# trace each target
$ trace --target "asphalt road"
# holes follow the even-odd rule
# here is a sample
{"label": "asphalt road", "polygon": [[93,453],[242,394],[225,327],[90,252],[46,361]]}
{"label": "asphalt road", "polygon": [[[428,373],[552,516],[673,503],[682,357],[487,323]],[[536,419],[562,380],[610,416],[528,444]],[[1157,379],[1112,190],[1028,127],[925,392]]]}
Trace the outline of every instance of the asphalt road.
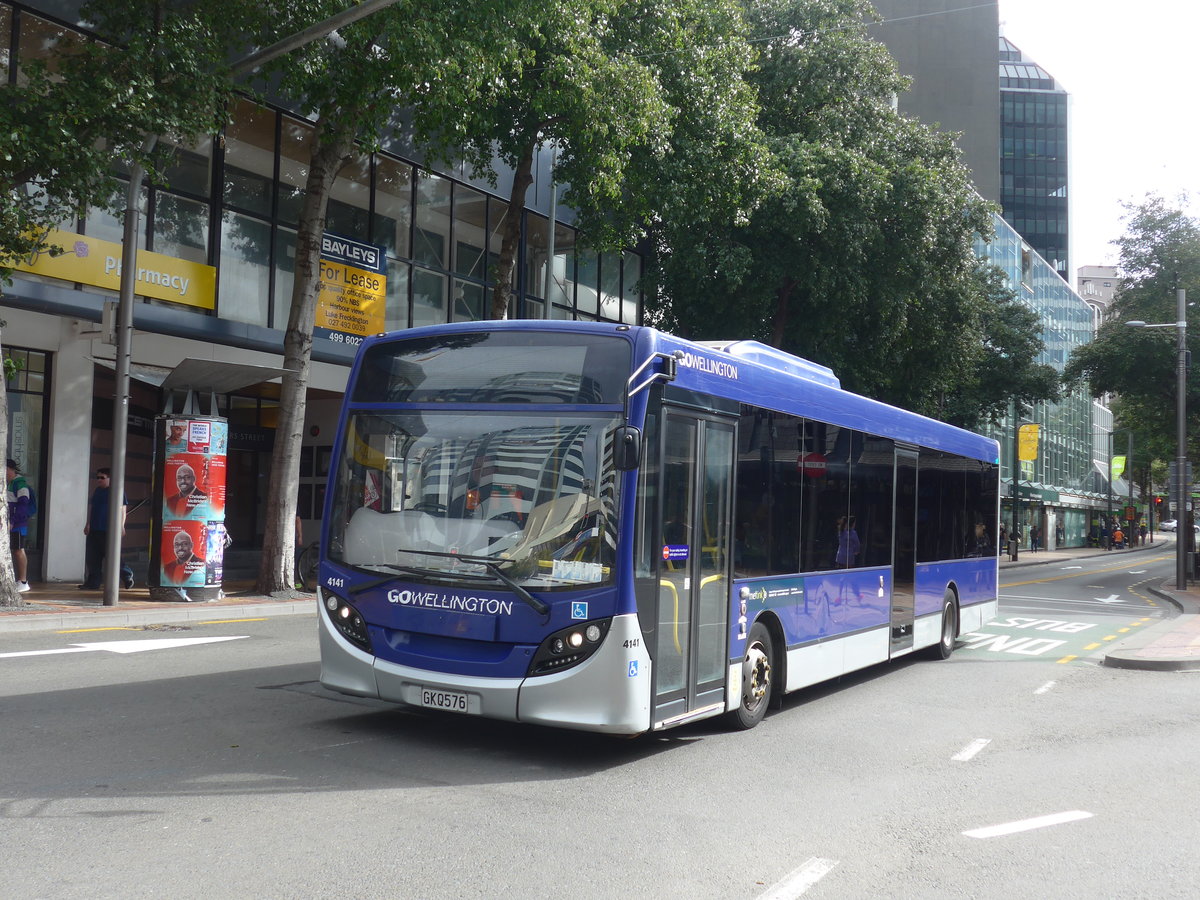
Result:
{"label": "asphalt road", "polygon": [[[4,898],[206,897],[855,898],[1194,896],[1196,747],[1200,744],[1196,674],[1105,669],[1083,654],[1013,654],[963,646],[945,663],[907,659],[793,695],[754,731],[737,734],[711,722],[633,741],[405,710],[328,693],[318,686],[314,619],[299,615],[262,621],[65,634],[0,635],[0,839],[6,852]],[[1141,615],[1090,599],[1102,577],[1137,578],[1088,570],[1086,577],[1018,586],[1000,616],[1107,625]],[[138,642],[230,638],[133,652]],[[1030,607],[1034,593],[1046,592],[1048,608]]]}

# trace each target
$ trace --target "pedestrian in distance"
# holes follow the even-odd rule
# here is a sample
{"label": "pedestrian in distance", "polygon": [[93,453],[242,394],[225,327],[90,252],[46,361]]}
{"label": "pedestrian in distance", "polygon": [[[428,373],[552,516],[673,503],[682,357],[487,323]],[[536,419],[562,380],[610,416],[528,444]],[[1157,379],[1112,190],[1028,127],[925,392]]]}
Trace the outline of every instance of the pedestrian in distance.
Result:
{"label": "pedestrian in distance", "polygon": [[1113,545],[1115,549],[1123,549],[1124,545],[1125,537],[1124,533],[1119,524],[1118,524],[1113,533]]}
{"label": "pedestrian in distance", "polygon": [[20,467],[16,460],[7,458],[7,499],[10,530],[10,546],[17,592],[23,593],[30,590],[27,575],[28,560],[25,548],[28,534],[28,522],[35,510],[32,490],[20,472]]}
{"label": "pedestrian in distance", "polygon": [[[107,552],[111,485],[111,470],[107,467],[99,467],[94,474],[96,485],[89,502],[87,519],[84,526],[85,542],[85,581],[77,587],[81,590],[97,590],[101,588]],[[124,536],[128,502],[123,494],[120,519],[122,536]],[[132,570],[122,573],[124,587],[132,588]]]}

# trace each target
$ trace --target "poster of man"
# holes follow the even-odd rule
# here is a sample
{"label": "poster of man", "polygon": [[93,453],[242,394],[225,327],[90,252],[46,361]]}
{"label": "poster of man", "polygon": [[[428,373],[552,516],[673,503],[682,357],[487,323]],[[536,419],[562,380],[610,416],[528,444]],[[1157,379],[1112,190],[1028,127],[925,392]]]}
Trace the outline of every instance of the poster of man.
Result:
{"label": "poster of man", "polygon": [[174,522],[164,526],[163,533],[162,560],[163,583],[173,585],[203,585],[205,581],[205,559],[195,551],[203,550],[206,541],[205,522]]}
{"label": "poster of man", "polygon": [[202,485],[207,483],[208,465],[207,459],[201,455],[180,453],[168,459],[166,464],[165,507],[171,518],[207,518],[209,510],[209,498]]}

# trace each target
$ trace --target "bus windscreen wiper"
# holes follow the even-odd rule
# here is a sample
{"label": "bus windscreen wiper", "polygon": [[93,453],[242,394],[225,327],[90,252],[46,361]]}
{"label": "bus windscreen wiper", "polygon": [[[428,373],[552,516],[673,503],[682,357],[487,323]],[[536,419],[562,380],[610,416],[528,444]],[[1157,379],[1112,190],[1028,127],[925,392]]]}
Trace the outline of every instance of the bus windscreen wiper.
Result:
{"label": "bus windscreen wiper", "polygon": [[[510,589],[523,601],[541,615],[546,616],[551,612],[549,606],[503,572],[498,564],[489,557],[475,556],[444,551],[420,550],[401,550],[401,552],[452,559],[483,567],[492,578]],[[441,578],[452,577],[448,572],[389,564],[387,567],[401,572]]]}

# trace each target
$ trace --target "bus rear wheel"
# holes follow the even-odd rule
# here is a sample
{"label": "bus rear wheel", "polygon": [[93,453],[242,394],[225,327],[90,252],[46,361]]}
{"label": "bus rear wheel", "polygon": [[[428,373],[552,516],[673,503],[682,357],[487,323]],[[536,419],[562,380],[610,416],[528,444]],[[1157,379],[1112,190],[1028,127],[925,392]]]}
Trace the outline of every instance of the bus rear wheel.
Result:
{"label": "bus rear wheel", "polygon": [[732,720],[736,727],[745,730],[755,727],[764,717],[771,699],[774,688],[772,661],[774,657],[773,643],[767,627],[760,622],[754,624],[750,631],[742,664],[742,684],[738,707],[733,711]]}
{"label": "bus rear wheel", "polygon": [[948,659],[954,650],[958,628],[958,620],[954,592],[948,589],[944,595],[941,625],[941,635],[938,643],[929,649],[929,656],[933,659]]}

